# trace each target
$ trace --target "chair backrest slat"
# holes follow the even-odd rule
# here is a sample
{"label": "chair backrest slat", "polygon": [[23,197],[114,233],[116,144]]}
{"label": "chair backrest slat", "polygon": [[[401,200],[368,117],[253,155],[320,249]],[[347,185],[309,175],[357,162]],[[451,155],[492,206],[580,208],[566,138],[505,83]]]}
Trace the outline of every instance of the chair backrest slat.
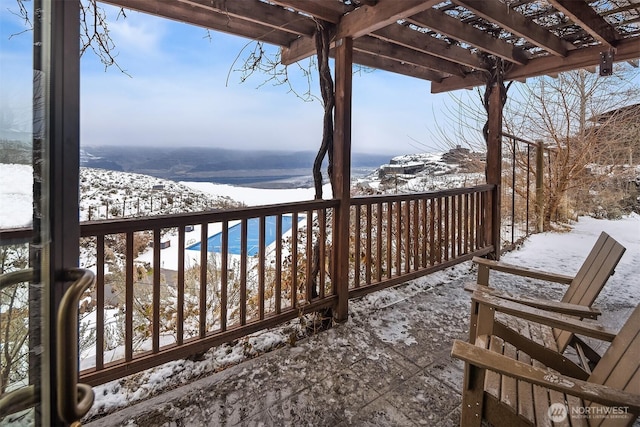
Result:
{"label": "chair backrest slat", "polygon": [[[640,394],[640,305],[638,305],[633,312],[594,369],[588,380],[590,382],[601,384],[617,389],[636,394]],[[636,417],[631,414],[625,416],[624,410],[620,408],[621,413],[616,414],[616,417],[606,417],[599,420],[591,420],[590,426],[622,426],[627,425]],[[591,403],[591,407],[599,405]]]}
{"label": "chair backrest slat", "polygon": [[[577,304],[585,306],[591,306],[599,295],[610,276],[614,273],[615,268],[626,250],[623,246],[605,232],[602,232],[598,239],[573,280],[562,299],[562,302]],[[566,331],[554,330],[554,335],[560,351],[564,351],[569,344],[572,338],[572,334]]]}

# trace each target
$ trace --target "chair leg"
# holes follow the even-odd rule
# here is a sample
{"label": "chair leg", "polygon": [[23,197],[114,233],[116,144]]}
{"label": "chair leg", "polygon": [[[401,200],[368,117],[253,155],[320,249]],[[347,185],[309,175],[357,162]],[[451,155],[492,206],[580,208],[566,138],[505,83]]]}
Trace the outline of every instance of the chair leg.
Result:
{"label": "chair leg", "polygon": [[464,374],[464,383],[462,399],[462,407],[460,423],[460,427],[481,427],[483,411],[484,397],[484,383],[486,370],[481,368],[476,367],[466,363]]}

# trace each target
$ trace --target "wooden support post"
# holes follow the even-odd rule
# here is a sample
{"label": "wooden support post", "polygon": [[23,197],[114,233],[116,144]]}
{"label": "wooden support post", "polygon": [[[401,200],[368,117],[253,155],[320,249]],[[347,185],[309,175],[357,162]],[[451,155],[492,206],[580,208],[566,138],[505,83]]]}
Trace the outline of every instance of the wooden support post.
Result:
{"label": "wooden support post", "polygon": [[537,141],[536,154],[536,232],[540,233],[544,231],[544,141]]}
{"label": "wooden support post", "polygon": [[335,113],[333,159],[334,163],[332,181],[335,198],[339,199],[340,203],[336,211],[336,224],[334,240],[334,248],[332,252],[335,269],[335,276],[333,280],[338,299],[337,306],[334,317],[337,322],[347,321],[348,316],[349,260],[349,235],[350,201],[351,127],[352,73],[352,49],[353,41],[350,37],[336,40],[335,61]]}
{"label": "wooden support post", "polygon": [[494,246],[493,258],[498,260],[500,256],[501,230],[501,215],[500,211],[501,203],[502,156],[501,146],[502,138],[502,112],[503,106],[501,98],[500,84],[493,84],[490,89],[488,115],[487,161],[486,162],[486,179],[488,184],[493,184],[496,186],[491,201],[491,232],[489,236],[491,242]]}

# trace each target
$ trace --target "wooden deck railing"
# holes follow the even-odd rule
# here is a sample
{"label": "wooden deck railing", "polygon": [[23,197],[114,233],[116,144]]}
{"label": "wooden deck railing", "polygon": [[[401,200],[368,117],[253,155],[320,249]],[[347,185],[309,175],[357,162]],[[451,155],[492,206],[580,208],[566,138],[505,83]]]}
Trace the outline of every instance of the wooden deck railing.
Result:
{"label": "wooden deck railing", "polygon": [[[331,284],[324,273],[318,284],[312,281],[310,275],[314,246],[306,237],[311,229],[320,251],[326,258],[327,220],[338,201],[312,201],[225,211],[85,223],[81,228],[81,237],[95,240],[97,266],[95,363],[81,372],[81,380],[95,385],[172,360],[203,352],[210,348],[256,331],[283,323],[303,313],[335,305],[335,297]],[[124,338],[122,342],[116,340],[106,349],[105,309],[109,305],[122,307],[125,319],[116,319],[115,334]],[[124,278],[108,281],[104,267],[109,257],[113,266],[119,256],[122,263]],[[136,256],[138,241],[144,242],[144,234],[151,235],[152,257],[148,260]],[[200,247],[185,251],[195,243],[187,241],[186,227],[194,228]],[[170,242],[177,250],[161,249],[166,238],[172,233],[175,237]],[[273,223],[274,230],[267,230],[267,222]],[[273,236],[273,243],[268,245],[268,234]],[[209,238],[217,232],[217,241]]]}
{"label": "wooden deck railing", "polygon": [[350,289],[350,299],[376,290],[395,285],[488,253],[492,251],[493,247],[484,228],[490,217],[488,213],[488,201],[494,186],[484,185],[476,187],[433,192],[351,198],[352,237],[350,259],[351,266]]}
{"label": "wooden deck railing", "polygon": [[[331,256],[338,200],[321,200],[221,211],[81,223],[81,260],[96,271],[96,287],[80,309],[85,315],[82,336],[91,338],[82,344],[83,354],[80,380],[91,385],[107,382],[170,361],[190,356],[256,331],[281,324],[302,314],[336,306],[338,292],[332,278],[337,263]],[[349,264],[349,299],[406,281],[492,251],[493,246],[485,229],[491,217],[488,206],[495,187],[485,185],[471,188],[425,193],[351,198],[350,249]],[[24,239],[28,231],[2,231],[1,241],[14,244]]]}

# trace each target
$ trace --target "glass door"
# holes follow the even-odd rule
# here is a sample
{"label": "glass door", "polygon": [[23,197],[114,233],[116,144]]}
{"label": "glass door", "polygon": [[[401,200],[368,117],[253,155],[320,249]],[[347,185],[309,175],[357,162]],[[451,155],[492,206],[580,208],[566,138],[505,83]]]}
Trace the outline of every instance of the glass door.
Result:
{"label": "glass door", "polygon": [[2,40],[0,46],[0,147],[0,341],[0,424],[39,425],[69,425],[79,420],[91,406],[94,397],[90,387],[78,384],[77,323],[77,299],[92,282],[92,274],[77,269],[79,254],[78,182],[79,172],[79,1],[35,1],[1,0],[0,28]]}
{"label": "glass door", "polygon": [[2,0],[0,4],[0,102],[0,424],[36,425],[35,407],[40,401],[38,394],[41,380],[34,368],[37,364],[36,352],[40,325],[37,303],[41,295],[41,289],[37,284],[36,277],[39,267],[34,265],[32,257],[34,189],[33,147],[34,49],[33,5],[29,3],[20,4],[16,1]]}

